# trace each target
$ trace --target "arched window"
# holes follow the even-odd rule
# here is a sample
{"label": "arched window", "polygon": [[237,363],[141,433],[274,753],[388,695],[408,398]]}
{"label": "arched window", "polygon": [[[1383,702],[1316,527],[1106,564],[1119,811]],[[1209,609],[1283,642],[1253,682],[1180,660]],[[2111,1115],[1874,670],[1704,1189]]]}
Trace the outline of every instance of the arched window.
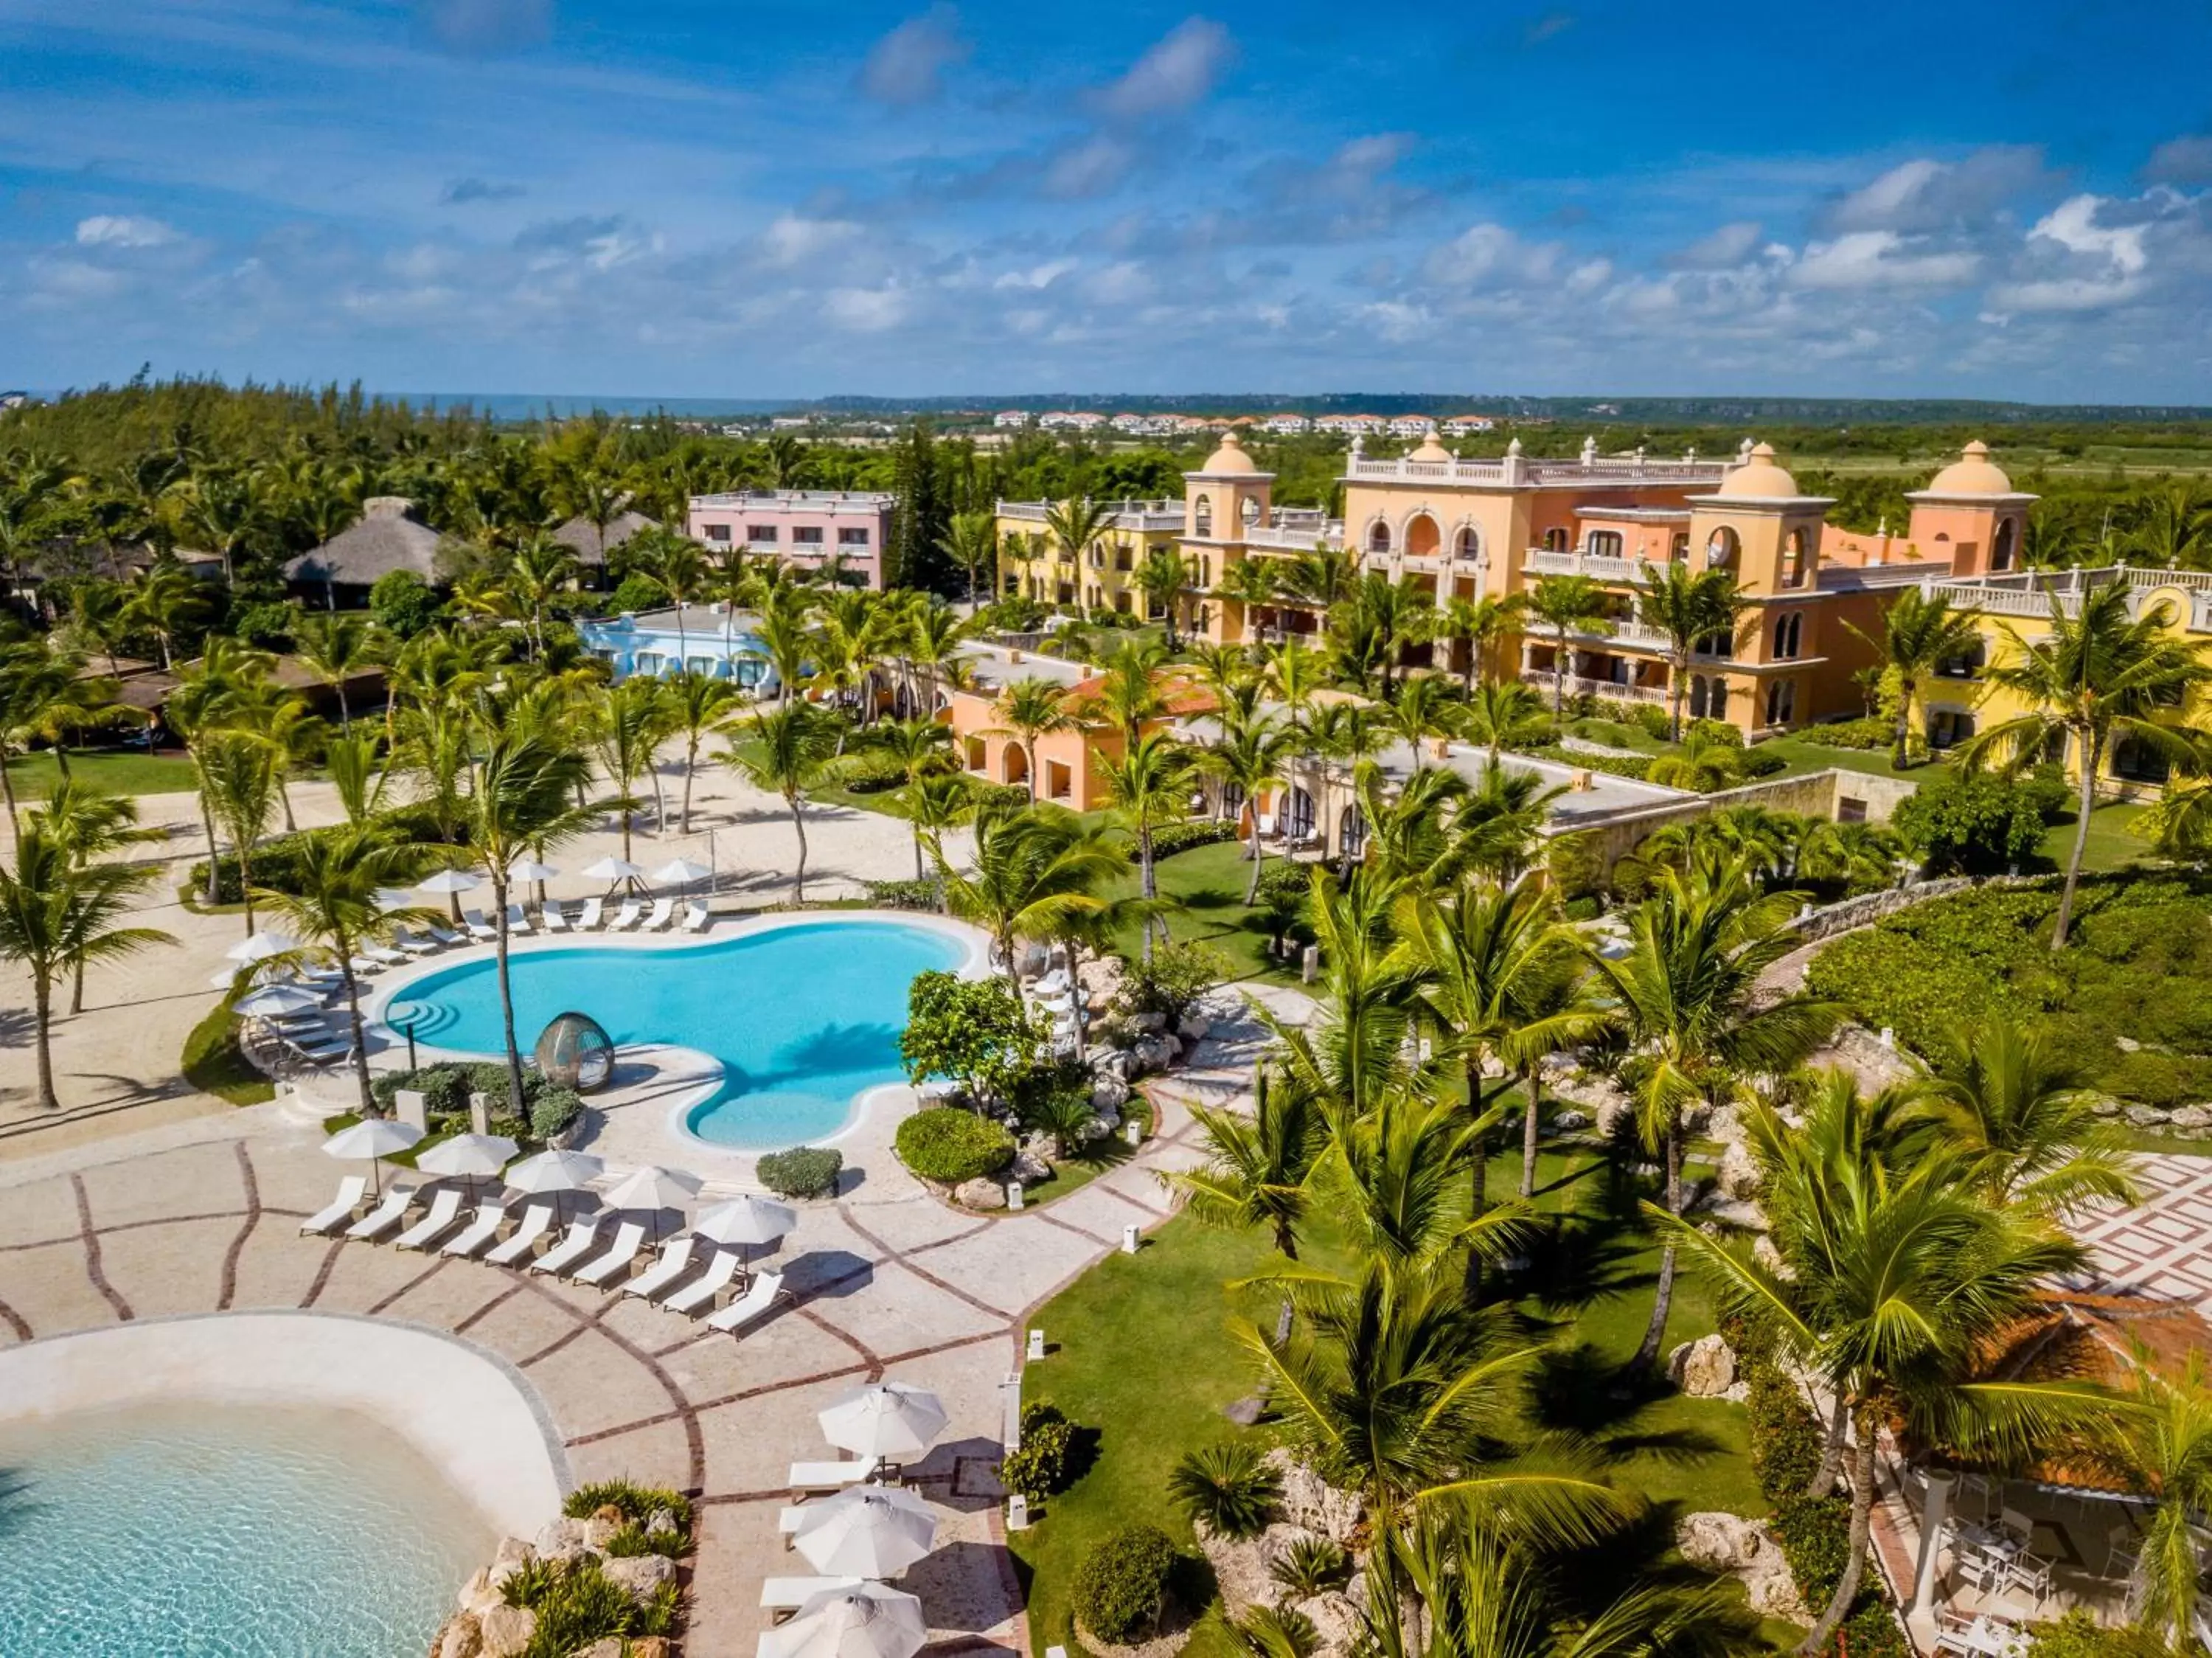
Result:
{"label": "arched window", "polygon": [[1368,551],[1372,553],[1388,553],[1391,547],[1390,533],[1387,523],[1378,520],[1371,527],[1369,533],[1367,544]]}
{"label": "arched window", "polygon": [[1624,538],[1620,531],[1601,530],[1590,532],[1587,539],[1586,550],[1590,556],[1611,558],[1621,558],[1624,552]]}
{"label": "arched window", "polygon": [[1709,539],[1706,551],[1708,568],[1723,568],[1733,565],[1740,551],[1740,540],[1735,532],[1730,527],[1723,526],[1715,529]]}
{"label": "arched window", "polygon": [[1210,497],[1201,493],[1194,499],[1193,509],[1194,534],[1201,538],[1211,537],[1212,529],[1212,512]]}
{"label": "arched window", "polygon": [[1355,805],[1346,808],[1340,820],[1338,853],[1345,860],[1356,860],[1363,856],[1368,837],[1367,826],[1360,809]]}
{"label": "arched window", "polygon": [[2011,568],[2015,552],[2016,521],[2009,518],[1999,521],[1993,541],[1990,568],[1994,572],[2006,571]]}
{"label": "arched window", "polygon": [[1286,837],[1293,843],[1311,838],[1316,820],[1315,802],[1310,793],[1302,787],[1292,787],[1287,798],[1282,827]]}
{"label": "arched window", "polygon": [[1260,519],[1261,509],[1258,500],[1255,497],[1248,497],[1243,500],[1240,514],[1242,522],[1248,527],[1256,523]]}
{"label": "arched window", "polygon": [[1548,552],[1566,552],[1568,546],[1568,533],[1564,527],[1554,527],[1545,531],[1542,539],[1542,548]]}
{"label": "arched window", "polygon": [[1939,676],[1970,680],[1978,677],[1986,661],[1986,643],[1978,637],[1973,644],[1958,655],[1942,659],[1936,663],[1936,671]]}
{"label": "arched window", "polygon": [[1688,700],[1689,713],[1693,719],[1706,717],[1708,698],[1708,680],[1705,675],[1695,675],[1691,677]]}
{"label": "arched window", "polygon": [[1778,617],[1775,624],[1773,655],[1775,660],[1794,660],[1801,654],[1803,613],[1792,611]]}
{"label": "arched window", "polygon": [[1791,530],[1785,539],[1779,584],[1785,588],[1796,588],[1804,586],[1808,572],[1805,533],[1802,528]]}
{"label": "arched window", "polygon": [[1792,680],[1780,680],[1770,683],[1766,698],[1765,722],[1768,726],[1785,725],[1794,720],[1796,681]]}
{"label": "arched window", "polygon": [[1480,560],[1481,554],[1480,536],[1475,527],[1470,525],[1461,527],[1455,534],[1454,556],[1457,559],[1472,562]]}
{"label": "arched window", "polygon": [[1405,535],[1405,552],[1411,557],[1434,557],[1441,546],[1441,533],[1434,518],[1425,513],[1416,515],[1407,522]]}
{"label": "arched window", "polygon": [[1671,561],[1679,562],[1686,560],[1688,557],[1690,539],[1687,531],[1678,531],[1674,533],[1670,545],[1669,556]]}

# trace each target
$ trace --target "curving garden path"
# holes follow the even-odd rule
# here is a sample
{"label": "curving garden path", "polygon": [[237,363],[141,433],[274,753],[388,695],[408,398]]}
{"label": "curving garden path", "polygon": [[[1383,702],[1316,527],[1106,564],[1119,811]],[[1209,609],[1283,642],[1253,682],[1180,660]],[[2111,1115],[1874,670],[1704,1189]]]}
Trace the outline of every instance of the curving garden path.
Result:
{"label": "curving garden path", "polygon": [[945,1402],[951,1424],[932,1457],[912,1471],[945,1516],[939,1551],[908,1576],[932,1618],[933,1650],[1026,1646],[995,1476],[1006,1378],[1018,1369],[1029,1313],[1121,1242],[1127,1224],[1152,1228],[1171,1211],[1159,1173],[1194,1162],[1188,1098],[1231,1099],[1244,1087],[1258,1027],[1244,1021],[1201,1046],[1191,1070],[1153,1085],[1160,1131],[1133,1157],[1059,1201],[992,1218],[952,1211],[898,1171],[864,1170],[836,1201],[808,1204],[779,1259],[797,1301],[738,1341],[637,1301],[488,1265],[298,1235],[299,1222],[326,1202],[342,1170],[319,1153],[320,1127],[272,1105],[190,1121],[0,1168],[0,1345],[162,1315],[295,1308],[407,1321],[449,1333],[512,1362],[540,1396],[577,1482],[618,1475],[689,1489],[701,1507],[690,1653],[697,1658],[749,1655],[763,1618],[755,1606],[761,1578],[795,1570],[775,1529],[789,1461],[828,1455],[814,1414],[842,1388],[887,1375],[934,1388]]}

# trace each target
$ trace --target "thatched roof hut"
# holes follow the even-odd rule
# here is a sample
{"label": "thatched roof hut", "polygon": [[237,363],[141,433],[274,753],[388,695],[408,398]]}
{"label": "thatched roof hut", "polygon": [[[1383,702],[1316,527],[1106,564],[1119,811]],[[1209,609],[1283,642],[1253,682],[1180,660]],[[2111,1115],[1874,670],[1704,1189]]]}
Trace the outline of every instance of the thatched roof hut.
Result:
{"label": "thatched roof hut", "polygon": [[413,515],[413,503],[403,497],[382,497],[365,501],[362,518],[325,544],[289,561],[285,567],[286,578],[295,582],[368,588],[387,574],[404,569],[428,582],[436,582],[436,556],[442,537]]}
{"label": "thatched roof hut", "polygon": [[570,550],[579,565],[588,568],[604,565],[608,553],[645,529],[659,527],[657,521],[636,511],[626,509],[607,524],[603,538],[598,527],[582,516],[573,517],[553,532],[553,539]]}

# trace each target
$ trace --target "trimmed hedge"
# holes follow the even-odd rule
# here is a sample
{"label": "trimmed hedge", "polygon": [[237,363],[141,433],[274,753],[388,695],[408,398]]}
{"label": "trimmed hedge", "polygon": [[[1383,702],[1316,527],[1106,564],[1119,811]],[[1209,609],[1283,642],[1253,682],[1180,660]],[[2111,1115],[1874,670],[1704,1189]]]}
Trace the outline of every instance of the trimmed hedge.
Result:
{"label": "trimmed hedge", "polygon": [[756,1165],[761,1182],[779,1195],[796,1198],[805,1198],[836,1192],[842,1167],[842,1154],[834,1149],[802,1147],[763,1155]]}
{"label": "trimmed hedge", "polygon": [[1592,753],[1565,748],[1554,743],[1531,747],[1516,751],[1533,758],[1580,769],[1604,772],[1640,781],[1646,780],[1653,758]]}
{"label": "trimmed hedge", "polygon": [[879,907],[924,911],[936,911],[939,903],[938,884],[934,880],[926,878],[872,881],[866,887],[868,903]]}
{"label": "trimmed hedge", "polygon": [[1110,1644],[1133,1644],[1157,1624],[1177,1556],[1173,1544],[1163,1532],[1148,1524],[1138,1523],[1110,1533],[1098,1543],[1079,1567],[1073,1586],[1072,1600],[1083,1630]]}
{"label": "trimmed hedge", "polygon": [[1012,1161],[1018,1148],[1012,1134],[1000,1123],[958,1107],[939,1106],[917,1112],[902,1121],[896,1134],[896,1149],[900,1160],[913,1173],[923,1179],[951,1186],[998,1173]]}
{"label": "trimmed hedge", "polygon": [[[1237,838],[1237,826],[1234,822],[1198,819],[1170,823],[1154,831],[1152,838],[1155,862],[1202,845],[1218,844]],[[1139,850],[1133,840],[1127,852],[1133,865],[1139,862]]]}
{"label": "trimmed hedge", "polygon": [[1890,748],[1894,747],[1894,722],[1877,717],[1863,717],[1807,728],[1800,734],[1806,741],[1823,746],[1851,750],[1870,751]]}

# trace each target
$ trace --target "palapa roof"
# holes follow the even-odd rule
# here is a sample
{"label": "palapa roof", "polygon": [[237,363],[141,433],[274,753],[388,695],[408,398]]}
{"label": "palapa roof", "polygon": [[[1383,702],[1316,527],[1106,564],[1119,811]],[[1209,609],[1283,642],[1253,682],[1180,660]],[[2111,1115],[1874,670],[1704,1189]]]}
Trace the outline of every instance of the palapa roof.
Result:
{"label": "palapa roof", "polygon": [[319,546],[288,562],[283,570],[289,580],[308,582],[328,582],[367,587],[395,570],[406,570],[431,583],[436,580],[436,556],[441,539],[440,533],[412,516],[412,503],[403,497],[374,497],[365,503],[362,519]]}
{"label": "palapa roof", "polygon": [[622,546],[644,529],[659,527],[659,521],[633,509],[625,509],[607,523],[603,542],[597,527],[582,516],[573,517],[553,532],[552,539],[569,549],[580,564],[589,566],[605,564],[606,552]]}

